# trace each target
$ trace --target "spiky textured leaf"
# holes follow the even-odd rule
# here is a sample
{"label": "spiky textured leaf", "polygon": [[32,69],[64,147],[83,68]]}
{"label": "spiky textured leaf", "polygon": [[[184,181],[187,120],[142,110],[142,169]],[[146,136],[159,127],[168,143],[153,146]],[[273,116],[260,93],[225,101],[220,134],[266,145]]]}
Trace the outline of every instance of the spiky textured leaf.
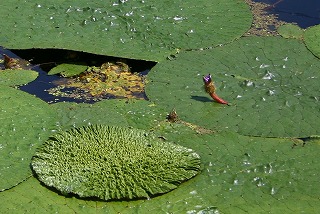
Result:
{"label": "spiky textured leaf", "polygon": [[200,157],[193,150],[168,142],[162,142],[145,131],[131,128],[126,128],[114,126],[94,125],[86,127],[76,128],[57,134],[49,138],[44,145],[39,148],[32,160],[31,164],[39,179],[48,186],[56,188],[64,194],[73,193],[83,197],[97,197],[104,200],[120,199],[146,198],[161,193],[165,193],[175,188],[182,182],[191,178],[197,174],[200,168]]}

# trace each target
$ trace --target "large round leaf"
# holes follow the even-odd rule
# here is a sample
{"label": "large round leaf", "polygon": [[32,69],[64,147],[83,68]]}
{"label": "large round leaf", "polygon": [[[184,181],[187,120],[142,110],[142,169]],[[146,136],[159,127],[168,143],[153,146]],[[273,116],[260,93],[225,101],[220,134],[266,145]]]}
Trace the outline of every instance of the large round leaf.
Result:
{"label": "large round leaf", "polygon": [[31,158],[34,153],[37,146],[47,139],[55,125],[54,120],[54,111],[50,109],[48,104],[33,96],[19,90],[4,86],[0,86],[0,98],[1,102],[0,109],[1,114],[0,139],[0,191],[13,187],[24,180],[32,174],[29,166]]}
{"label": "large round leaf", "polygon": [[[287,40],[279,37],[267,38],[250,37],[241,39],[228,45],[215,48],[211,50],[186,52],[179,54],[175,60],[162,62],[155,66],[148,75],[149,81],[146,87],[146,91],[149,98],[156,103],[166,106],[168,111],[174,107],[182,119],[209,128],[219,130],[225,129],[236,131],[244,135],[266,136],[273,137],[277,136],[288,137],[299,136],[304,137],[314,134],[319,134],[320,108],[319,102],[320,88],[319,82],[320,74],[320,62],[305,47],[302,43],[296,40]],[[202,76],[211,73],[217,89],[216,93],[231,103],[230,106],[215,103],[202,88]]]}
{"label": "large round leaf", "polygon": [[10,48],[24,49],[31,48],[57,48],[77,50],[100,54],[157,61],[163,59],[180,48],[187,49],[202,48],[228,42],[239,37],[250,27],[252,18],[248,5],[239,0],[199,0],[195,3],[191,0],[167,1],[148,0],[134,1],[121,0],[119,1],[103,0],[56,1],[40,0],[36,2],[32,1],[25,1],[14,0],[2,2],[0,9],[0,18],[2,22],[0,36],[0,45]]}
{"label": "large round leaf", "polygon": [[39,180],[49,187],[53,187],[63,194],[75,194],[82,198],[93,197],[104,200],[121,199],[125,200],[130,199],[148,198],[160,194],[166,193],[176,188],[182,183],[198,174],[200,170],[200,156],[191,149],[169,142],[164,142],[154,136],[150,133],[144,130],[118,126],[94,125],[75,128],[66,131],[60,132],[52,136],[38,149],[32,159],[31,165]]}
{"label": "large round leaf", "polygon": [[63,131],[72,127],[77,127],[90,125],[95,124],[113,125],[122,126],[134,126],[134,127],[146,130],[151,128],[159,121],[165,119],[166,115],[163,109],[159,108],[153,104],[148,101],[142,100],[133,100],[129,101],[112,99],[114,100],[108,100],[100,101],[94,104],[88,104],[82,103],[80,104],[67,102],[63,103],[58,103],[51,105],[57,112],[57,117],[59,121],[59,126]]}

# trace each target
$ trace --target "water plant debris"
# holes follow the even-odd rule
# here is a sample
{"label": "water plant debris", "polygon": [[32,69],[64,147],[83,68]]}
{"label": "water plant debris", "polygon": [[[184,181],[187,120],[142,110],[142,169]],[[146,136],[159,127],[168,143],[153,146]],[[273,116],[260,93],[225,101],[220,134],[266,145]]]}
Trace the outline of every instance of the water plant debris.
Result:
{"label": "water plant debris", "polygon": [[[115,63],[111,62],[103,63],[100,67],[92,66],[83,71],[83,65],[73,65],[71,69],[69,64],[62,64],[53,69],[63,70],[63,75],[71,78],[66,78],[55,81],[54,82],[57,86],[48,90],[49,94],[61,97],[65,97],[90,101],[98,101],[103,99],[116,98],[124,98],[145,99],[144,88],[144,76],[137,73],[131,73],[129,66],[125,63],[120,61]],[[73,70],[78,68],[78,72]],[[56,73],[51,71],[48,73]]]}
{"label": "water plant debris", "polygon": [[22,59],[16,58],[12,58],[5,54],[3,54],[4,60],[3,59],[4,64],[3,62],[5,68],[8,69],[28,69],[27,67],[31,64],[27,61]]}

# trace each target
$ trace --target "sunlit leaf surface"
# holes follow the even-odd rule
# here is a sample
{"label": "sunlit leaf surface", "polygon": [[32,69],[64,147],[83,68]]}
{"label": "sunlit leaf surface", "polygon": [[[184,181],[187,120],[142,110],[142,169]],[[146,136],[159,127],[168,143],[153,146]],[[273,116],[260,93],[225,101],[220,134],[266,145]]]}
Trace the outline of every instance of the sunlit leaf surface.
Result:
{"label": "sunlit leaf surface", "polygon": [[26,84],[34,80],[38,77],[38,73],[36,71],[30,70],[13,70],[7,69],[5,70],[0,70],[0,85],[14,86]]}
{"label": "sunlit leaf surface", "polygon": [[[175,60],[158,63],[151,71],[148,76],[148,83],[146,87],[147,96],[155,103],[166,107],[169,112],[174,106],[182,119],[209,128],[217,130],[231,130],[242,134],[254,136],[285,137],[306,137],[320,132],[319,120],[320,101],[320,87],[319,83],[320,73],[320,61],[305,48],[304,44],[296,40],[289,40],[278,37],[263,38],[253,37],[240,39],[228,45],[204,51],[181,53]],[[219,104],[211,100],[210,96],[204,92],[203,87],[202,76],[210,73],[216,85],[216,93],[221,97],[229,102],[230,106]]]}
{"label": "sunlit leaf surface", "polygon": [[190,0],[168,1],[147,0],[135,1],[115,1],[111,0],[73,1],[58,1],[40,0],[36,2],[14,0],[2,2],[0,9],[0,19],[2,20],[0,36],[0,45],[9,48],[27,49],[32,48],[56,48],[76,50],[112,56],[159,61],[164,59],[169,55],[176,52],[176,49],[194,49],[203,48],[229,42],[241,36],[250,27],[252,18],[248,5],[243,0],[200,0],[196,2]]}
{"label": "sunlit leaf surface", "polygon": [[92,197],[106,201],[117,199],[146,199],[156,195],[165,193],[177,188],[182,183],[198,174],[200,170],[200,156],[191,149],[169,142],[164,142],[149,132],[144,130],[117,126],[95,125],[91,125],[70,129],[56,134],[48,139],[42,146],[38,148],[32,159],[31,165],[39,180],[49,187],[53,187],[63,194],[75,194],[81,198]]}
{"label": "sunlit leaf surface", "polygon": [[147,101],[143,100],[135,100],[131,101],[121,100],[103,100],[105,101],[100,101],[94,104],[90,104],[62,103],[53,104],[52,106],[57,112],[57,118],[59,121],[59,127],[64,130],[68,129],[72,127],[79,127],[94,124],[116,125],[125,126],[131,126],[142,129],[147,130],[152,129],[159,121],[164,120],[166,116],[166,112],[160,108],[153,104]]}
{"label": "sunlit leaf surface", "polygon": [[32,174],[29,166],[30,164],[31,158],[35,151],[36,147],[42,143],[51,133],[54,128],[54,111],[50,108],[48,104],[33,96],[19,90],[4,86],[0,86],[0,98],[1,102],[0,109],[1,114],[0,139],[0,191],[13,187],[24,180]]}

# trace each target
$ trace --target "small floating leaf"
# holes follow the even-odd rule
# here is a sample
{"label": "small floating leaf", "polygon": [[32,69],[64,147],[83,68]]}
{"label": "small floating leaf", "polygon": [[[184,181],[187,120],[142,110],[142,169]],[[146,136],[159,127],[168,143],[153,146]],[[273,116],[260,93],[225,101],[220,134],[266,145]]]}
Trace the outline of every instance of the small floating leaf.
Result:
{"label": "small floating leaf", "polygon": [[70,64],[61,64],[51,69],[48,73],[49,75],[60,74],[64,77],[70,77],[78,75],[83,72],[87,69],[87,67],[86,65]]}

